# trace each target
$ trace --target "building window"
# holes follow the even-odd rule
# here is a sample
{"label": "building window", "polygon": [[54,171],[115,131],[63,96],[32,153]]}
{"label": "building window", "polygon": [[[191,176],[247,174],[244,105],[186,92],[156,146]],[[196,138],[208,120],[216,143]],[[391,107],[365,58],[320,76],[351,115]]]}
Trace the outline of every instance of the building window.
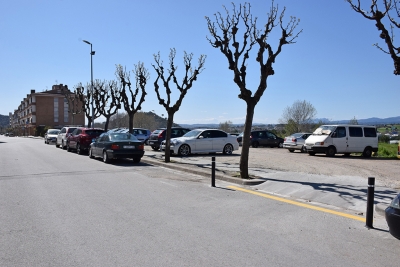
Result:
{"label": "building window", "polygon": [[56,96],[54,99],[54,122],[57,122],[58,123],[59,112],[58,111],[58,99]]}
{"label": "building window", "polygon": [[64,98],[64,122],[68,122],[69,113],[68,112],[69,108],[68,106],[68,102],[66,98]]}

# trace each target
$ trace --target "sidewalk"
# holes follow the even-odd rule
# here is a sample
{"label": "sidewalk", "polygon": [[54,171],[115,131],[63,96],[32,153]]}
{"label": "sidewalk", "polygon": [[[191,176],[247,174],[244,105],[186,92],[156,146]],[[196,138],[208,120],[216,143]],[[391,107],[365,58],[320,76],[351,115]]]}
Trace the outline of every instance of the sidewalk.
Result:
{"label": "sidewalk", "polygon": [[[257,179],[247,180],[234,177],[239,171],[239,164],[226,163],[217,161],[220,159],[216,154],[216,179],[238,184],[242,185],[251,189],[308,203],[320,205],[333,209],[341,209],[345,210],[349,213],[365,216],[366,208],[368,184],[365,177],[349,176],[331,176],[292,172],[282,172],[269,169],[255,168],[249,168],[249,174],[258,178]],[[210,156],[200,157],[171,157],[171,163],[165,163],[163,153],[147,151],[141,161],[149,164],[160,165],[169,168],[175,169],[209,177],[211,182],[211,169],[212,165]],[[392,200],[399,192],[391,188],[384,187],[376,183],[374,196],[375,204],[375,209],[374,216],[384,216],[384,210],[390,204]]]}

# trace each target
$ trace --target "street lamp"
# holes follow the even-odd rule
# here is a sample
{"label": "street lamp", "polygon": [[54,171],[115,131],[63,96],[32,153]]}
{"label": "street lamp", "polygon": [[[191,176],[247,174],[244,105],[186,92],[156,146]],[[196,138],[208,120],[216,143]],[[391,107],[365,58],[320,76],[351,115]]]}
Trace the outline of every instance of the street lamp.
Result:
{"label": "street lamp", "polygon": [[92,50],[92,43],[86,40],[84,40],[82,41],[90,45],[91,53],[90,52],[91,56],[91,93],[92,97],[91,104],[92,124],[92,128],[94,128],[94,102],[93,85],[93,63],[92,56],[95,55],[95,51]]}

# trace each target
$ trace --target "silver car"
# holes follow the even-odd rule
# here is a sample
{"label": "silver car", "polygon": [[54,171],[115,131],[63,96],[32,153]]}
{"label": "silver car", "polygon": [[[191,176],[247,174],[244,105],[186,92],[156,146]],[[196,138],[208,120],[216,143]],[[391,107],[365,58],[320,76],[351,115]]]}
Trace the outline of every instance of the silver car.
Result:
{"label": "silver car", "polygon": [[44,143],[47,144],[55,144],[56,142],[57,137],[60,131],[60,129],[48,129],[46,133],[45,134],[44,139]]}
{"label": "silver car", "polygon": [[299,150],[302,152],[306,152],[305,145],[304,147],[305,141],[312,133],[296,133],[284,138],[283,148],[287,148],[289,151],[290,152],[294,152],[295,150]]}

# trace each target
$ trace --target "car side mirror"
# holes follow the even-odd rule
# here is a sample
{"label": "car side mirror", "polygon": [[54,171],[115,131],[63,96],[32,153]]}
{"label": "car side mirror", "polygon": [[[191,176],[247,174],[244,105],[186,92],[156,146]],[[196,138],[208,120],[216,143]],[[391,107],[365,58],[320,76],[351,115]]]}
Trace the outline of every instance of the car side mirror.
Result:
{"label": "car side mirror", "polygon": [[203,139],[205,137],[203,136],[199,136],[198,139]]}

